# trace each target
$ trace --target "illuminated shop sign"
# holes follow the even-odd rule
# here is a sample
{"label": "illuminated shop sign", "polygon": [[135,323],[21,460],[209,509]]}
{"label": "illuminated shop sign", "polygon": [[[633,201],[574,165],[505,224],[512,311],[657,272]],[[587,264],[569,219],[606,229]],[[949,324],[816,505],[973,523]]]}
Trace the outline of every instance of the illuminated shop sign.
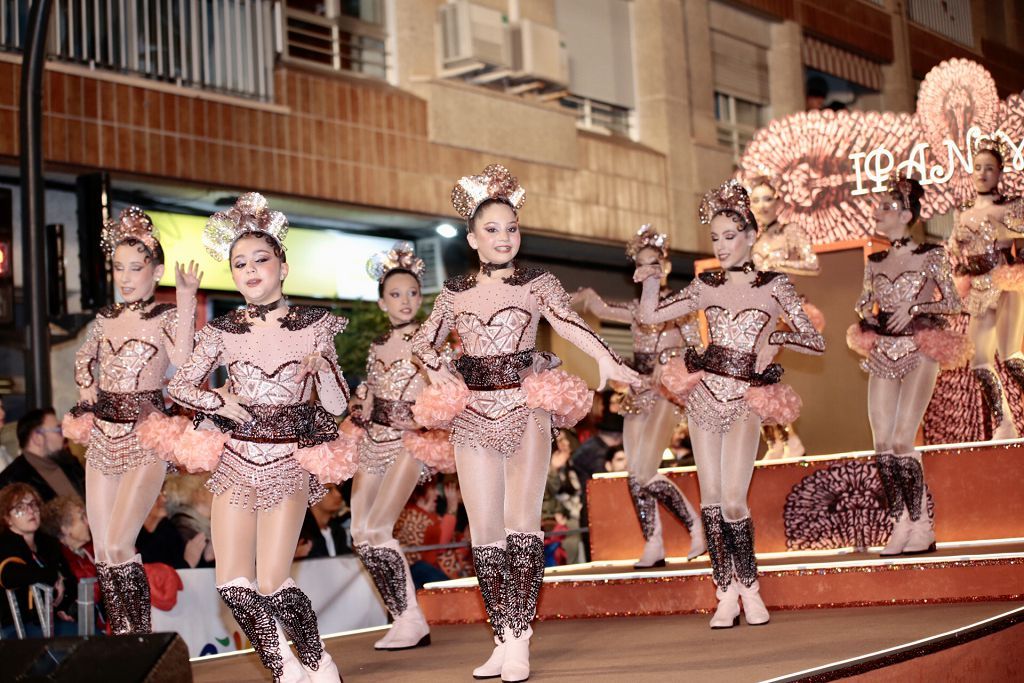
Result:
{"label": "illuminated shop sign", "polygon": [[[377,283],[366,274],[366,262],[373,253],[391,248],[394,239],[357,235],[331,230],[291,227],[286,240],[287,258],[290,269],[284,288],[285,295],[326,299],[377,300]],[[206,251],[202,244],[202,233],[207,219],[201,216],[156,212],[148,212],[159,232],[160,241],[165,253],[166,269],[159,285],[174,286],[174,262],[197,261],[203,273],[202,290],[236,291],[227,261],[216,262]]]}

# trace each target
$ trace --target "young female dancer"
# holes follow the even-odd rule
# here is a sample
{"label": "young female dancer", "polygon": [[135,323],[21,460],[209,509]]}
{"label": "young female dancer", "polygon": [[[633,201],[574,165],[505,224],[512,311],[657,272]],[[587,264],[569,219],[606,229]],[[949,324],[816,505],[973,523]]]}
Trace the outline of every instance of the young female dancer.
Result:
{"label": "young female dancer", "polygon": [[927,509],[927,495],[920,454],[914,450],[914,440],[935,386],[941,363],[954,367],[961,365],[969,354],[964,336],[950,329],[946,317],[960,311],[961,303],[954,284],[948,258],[941,245],[915,243],[908,232],[919,217],[924,191],[917,180],[895,177],[875,209],[875,232],[890,242],[890,249],[870,255],[865,268],[864,288],[855,308],[863,321],[848,330],[850,347],[866,356],[861,365],[869,372],[868,408],[878,469],[895,526],[882,555],[914,554],[934,550],[934,533]]}
{"label": "young female dancer", "polygon": [[994,438],[1016,438],[1018,434],[995,365],[997,351],[1011,377],[1024,388],[1024,356],[1021,352],[1021,344],[1024,339],[1024,264],[1016,260],[1013,253],[1013,241],[1022,230],[1021,200],[1006,199],[998,190],[1005,160],[998,147],[990,142],[981,142],[973,157],[973,180],[977,194],[974,203],[957,214],[949,248],[957,263],[956,274],[967,278],[969,288],[964,298],[964,307],[971,317],[968,334],[974,344],[973,373],[982,390],[986,406],[990,412]]}
{"label": "young female dancer", "polygon": [[[685,369],[675,362],[663,372],[663,384],[685,402],[700,487],[703,520],[719,604],[710,626],[724,629],[738,623],[741,602],[748,624],[765,624],[770,618],[758,591],[753,525],[746,502],[763,419],[785,424],[796,416],[784,406],[798,400],[791,388],[778,384],[783,369],[770,361],[782,346],[806,353],[823,353],[825,341],[808,319],[795,289],[785,274],[755,269],[750,257],[758,229],[744,188],[733,179],[705,195],[700,207],[700,221],[710,226],[713,248],[723,270],[702,273],[683,291],[666,299],[660,298],[660,268],[653,266],[644,282],[639,320],[655,325],[703,310],[708,323],[709,343],[703,354],[688,349]],[[779,319],[784,317],[793,331],[776,330]]]}
{"label": "young female dancer", "polygon": [[103,602],[114,633],[147,633],[152,629],[149,585],[139,556],[135,551],[135,540],[162,487],[168,464],[140,442],[137,427],[147,413],[164,412],[163,381],[169,365],[184,363],[193,347],[196,295],[202,275],[195,264],[176,265],[176,305],[154,303],[154,291],[164,272],[164,254],[150,217],[134,205],[122,211],[118,220],[106,221],[101,242],[112,259],[114,282],[124,301],[101,309],[76,357],[75,374],[81,401],[64,421],[68,437],[87,444],[86,459],[87,514],[92,533]]}
{"label": "young female dancer", "polygon": [[412,416],[413,403],[428,381],[411,352],[411,340],[417,328],[416,317],[422,302],[420,278],[425,267],[422,259],[415,257],[411,243],[399,242],[389,251],[375,255],[368,264],[368,274],[378,282],[379,307],[388,317],[392,329],[371,344],[367,360],[365,383],[356,391],[362,405],[354,421],[365,429],[359,445],[360,468],[353,481],[351,529],[356,552],[369,572],[394,620],[392,628],[374,645],[377,650],[401,650],[430,644],[430,629],[417,603],[415,588],[406,558],[393,534],[393,529],[420,477],[422,466],[406,446],[405,436],[415,438],[417,427]]}
{"label": "young female dancer", "polygon": [[[283,243],[288,228],[284,214],[269,210],[263,196],[250,192],[239,197],[231,211],[213,214],[204,231],[204,245],[216,260],[229,259],[233,279],[247,306],[212,320],[200,330],[194,352],[173,378],[168,389],[176,402],[197,411],[196,424],[208,418],[226,432],[218,442],[211,431],[202,448],[181,444],[179,459],[194,458],[213,441],[212,476],[207,485],[214,494],[211,523],[218,591],[275,681],[337,681],[340,674],[320,639],[316,617],[309,599],[288,576],[307,505],[321,499],[325,489],[309,470],[329,455],[322,448],[337,438],[337,426],[331,414],[341,414],[347,406],[347,388],[338,367],[334,338],[348,323],[325,308],[289,305],[281,293],[288,270]],[[203,388],[212,370],[224,364],[230,376],[224,392]],[[331,479],[341,479],[353,473],[335,470]],[[286,640],[292,639],[300,656],[297,661]],[[309,400],[315,387],[317,400]]]}
{"label": "young female dancer", "polygon": [[[820,272],[819,260],[805,231],[796,225],[780,223],[778,219],[782,206],[775,188],[768,178],[760,177],[752,181],[750,188],[751,211],[758,224],[762,228],[752,251],[752,260],[757,270],[778,272],[800,276],[817,276]],[[793,425],[763,425],[762,432],[769,449],[764,456],[766,460],[787,457],[803,457],[805,449]],[[820,312],[804,300],[804,304],[813,321],[816,316],[823,319]]]}
{"label": "young female dancer", "polygon": [[[637,320],[639,300],[624,305],[605,303],[593,289],[585,288],[577,295],[587,311],[603,320],[630,324],[634,342],[634,368],[642,375],[644,382],[639,390],[628,394],[622,406],[624,415],[623,445],[628,459],[629,487],[646,544],[635,568],[665,566],[665,552],[658,501],[687,527],[692,538],[688,559],[693,559],[706,551],[702,524],[692,505],[673,482],[658,472],[664,450],[668,445],[681,416],[678,410],[660,391],[660,369],[670,358],[682,355],[686,348],[701,346],[700,332],[695,315],[658,325],[642,325]],[[668,258],[668,236],[644,224],[627,246],[626,252],[638,268],[658,265],[666,275],[671,267]]]}
{"label": "young female dancer", "polygon": [[[451,192],[454,209],[468,222],[467,240],[480,258],[479,270],[447,281],[428,319],[414,335],[413,349],[427,368],[433,385],[416,405],[427,413],[426,394],[434,390],[456,402],[451,428],[463,498],[470,522],[475,570],[494,633],[496,648],[486,663],[474,671],[474,677],[521,681],[529,677],[529,645],[536,604],[543,577],[544,554],[541,527],[541,508],[551,450],[552,427],[578,422],[591,405],[590,394],[563,371],[550,369],[555,358],[535,351],[537,328],[542,316],[560,334],[598,361],[602,383],[609,378],[632,384],[640,380],[575,313],[559,280],[544,270],[517,265],[514,260],[520,246],[519,215],[526,193],[506,168],[492,164],[481,175],[462,177]],[[438,351],[453,328],[459,335],[465,352],[450,369]]]}

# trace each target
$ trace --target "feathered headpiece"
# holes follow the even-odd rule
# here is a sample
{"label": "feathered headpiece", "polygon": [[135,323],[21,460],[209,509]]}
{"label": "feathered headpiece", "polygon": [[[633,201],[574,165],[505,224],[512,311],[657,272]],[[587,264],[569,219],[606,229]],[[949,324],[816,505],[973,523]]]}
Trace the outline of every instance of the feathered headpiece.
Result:
{"label": "feathered headpiece", "polygon": [[137,206],[130,206],[122,210],[118,220],[109,219],[105,221],[101,236],[101,247],[112,256],[117,246],[129,239],[136,239],[143,244],[154,255],[159,245],[157,231],[150,217]]}
{"label": "feathered headpiece", "polygon": [[887,190],[894,200],[898,202],[902,210],[912,211],[911,203],[911,199],[915,197],[918,199],[924,194],[923,189],[919,182],[915,179],[909,178],[901,173],[894,172],[889,177],[887,181]]}
{"label": "feathered headpiece", "polygon": [[627,244],[625,252],[629,258],[635,260],[640,251],[646,248],[652,248],[657,249],[662,260],[668,257],[669,241],[668,234],[660,233],[650,224],[644,224]]}
{"label": "feathered headpiece", "polygon": [[392,271],[398,269],[409,271],[419,280],[425,270],[425,264],[423,260],[415,255],[414,248],[410,242],[404,241],[399,241],[394,243],[390,250],[378,252],[372,255],[368,261],[366,267],[368,275],[380,283]]}
{"label": "feathered headpiece", "polygon": [[239,196],[234,205],[229,211],[214,213],[208,220],[203,235],[203,243],[210,255],[217,261],[227,260],[232,244],[246,234],[261,233],[268,235],[283,249],[288,229],[287,219],[283,213],[269,209],[266,198],[259,193],[251,192]]}
{"label": "feathered headpiece", "polygon": [[713,218],[720,213],[731,213],[739,217],[744,223],[744,229],[757,230],[757,223],[750,209],[749,196],[741,183],[735,179],[730,179],[718,187],[711,190],[704,195],[699,210],[700,222],[705,225],[710,224]]}
{"label": "feathered headpiece", "polygon": [[986,151],[995,153],[1003,164],[1012,156],[1011,151],[1006,142],[1002,133],[998,132],[989,135],[981,135],[973,139],[973,144],[970,145],[972,158],[978,154]]}
{"label": "feathered headpiece", "polygon": [[481,174],[465,176],[459,179],[452,190],[451,199],[454,209],[462,218],[469,220],[475,213],[480,204],[489,199],[498,199],[508,202],[517,214],[525,202],[525,190],[503,165],[493,164],[486,167]]}

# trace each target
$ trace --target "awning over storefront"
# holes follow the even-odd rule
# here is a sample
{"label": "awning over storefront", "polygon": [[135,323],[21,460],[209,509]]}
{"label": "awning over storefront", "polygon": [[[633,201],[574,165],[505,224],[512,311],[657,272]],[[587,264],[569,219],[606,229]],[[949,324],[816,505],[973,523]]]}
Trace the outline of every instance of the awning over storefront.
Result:
{"label": "awning over storefront", "polygon": [[804,64],[809,67],[839,77],[856,84],[877,91],[882,89],[883,78],[881,64],[842,49],[809,36],[804,36],[802,51]]}

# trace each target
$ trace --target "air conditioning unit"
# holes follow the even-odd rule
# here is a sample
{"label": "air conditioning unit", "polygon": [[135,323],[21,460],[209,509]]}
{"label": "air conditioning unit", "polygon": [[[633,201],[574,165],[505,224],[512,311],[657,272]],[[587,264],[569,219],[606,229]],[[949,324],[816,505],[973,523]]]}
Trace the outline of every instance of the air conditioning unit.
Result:
{"label": "air conditioning unit", "polygon": [[443,262],[443,240],[439,237],[427,237],[415,240],[415,249],[417,256],[423,259],[425,268],[421,281],[421,289],[424,294],[428,294],[440,292],[446,277],[446,273]]}
{"label": "air conditioning unit", "polygon": [[476,63],[486,66],[507,68],[511,65],[508,28],[505,16],[501,11],[476,5],[466,0],[454,0],[438,8],[442,49],[441,64],[443,70],[457,69],[466,65]]}
{"label": "air conditioning unit", "polygon": [[553,84],[569,86],[569,65],[568,52],[563,46],[560,33],[557,29],[524,19],[512,32],[512,45],[513,69],[518,76],[535,78]]}

